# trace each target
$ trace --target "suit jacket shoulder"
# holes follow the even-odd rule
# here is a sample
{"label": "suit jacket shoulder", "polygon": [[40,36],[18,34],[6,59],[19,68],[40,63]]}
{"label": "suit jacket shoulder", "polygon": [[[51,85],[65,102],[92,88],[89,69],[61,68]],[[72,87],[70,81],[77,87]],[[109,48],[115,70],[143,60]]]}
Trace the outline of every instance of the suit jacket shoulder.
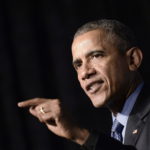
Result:
{"label": "suit jacket shoulder", "polygon": [[150,88],[148,85],[144,85],[144,86],[139,95],[137,100],[129,117],[126,130],[125,139],[125,144],[129,145],[133,145],[134,146],[139,150],[150,150],[150,114]]}
{"label": "suit jacket shoulder", "polygon": [[[125,137],[125,143],[123,144],[120,142],[106,135],[99,133],[94,133],[95,138],[97,138],[95,141],[97,142],[93,145],[92,145],[93,141],[92,139],[91,141],[93,135],[91,133],[91,139],[90,137],[88,142],[84,145],[84,149],[89,150],[108,150],[112,149],[119,150],[150,150],[150,90],[149,86],[145,85],[144,85],[143,89],[142,89],[134,106],[133,109],[130,114],[127,125]],[[90,145],[90,142],[92,146],[87,146],[88,145]]]}

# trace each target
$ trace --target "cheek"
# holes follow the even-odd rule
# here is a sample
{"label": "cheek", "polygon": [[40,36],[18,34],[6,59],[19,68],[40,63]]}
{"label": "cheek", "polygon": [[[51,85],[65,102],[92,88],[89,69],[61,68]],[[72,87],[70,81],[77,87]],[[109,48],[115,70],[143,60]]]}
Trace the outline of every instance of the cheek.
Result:
{"label": "cheek", "polygon": [[77,77],[80,85],[83,89],[83,83],[79,73],[77,73]]}
{"label": "cheek", "polygon": [[81,82],[79,74],[77,72],[77,78],[80,84],[81,84]]}
{"label": "cheek", "polygon": [[122,78],[123,74],[122,76],[122,65],[121,67],[118,63],[108,62],[109,63],[100,64],[102,65],[97,65],[97,70],[99,70],[99,73],[102,78],[104,81],[108,89],[111,90],[111,91],[116,89],[118,84]]}
{"label": "cheek", "polygon": [[106,70],[106,78],[110,87],[111,91],[116,91],[122,87],[123,85],[124,87],[124,82],[127,82],[128,78],[128,69],[126,65],[125,66],[124,62],[120,62],[120,63],[113,64],[109,66]]}
{"label": "cheek", "polygon": [[112,71],[110,70],[112,70],[110,64],[103,61],[100,62],[96,61],[93,63],[93,66],[97,71],[99,75],[103,80],[107,81],[111,76]]}

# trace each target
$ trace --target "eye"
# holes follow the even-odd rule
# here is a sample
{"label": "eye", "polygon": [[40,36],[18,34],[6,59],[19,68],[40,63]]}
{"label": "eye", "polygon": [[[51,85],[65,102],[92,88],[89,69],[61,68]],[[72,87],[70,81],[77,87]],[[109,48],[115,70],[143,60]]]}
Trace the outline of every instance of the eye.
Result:
{"label": "eye", "polygon": [[73,65],[76,70],[80,68],[82,64],[82,62],[81,61],[77,61],[76,63],[75,61]]}
{"label": "eye", "polygon": [[97,58],[102,57],[105,55],[101,53],[93,53],[91,57],[93,58]]}
{"label": "eye", "polygon": [[81,63],[77,63],[75,66],[76,70],[77,69],[81,66]]}

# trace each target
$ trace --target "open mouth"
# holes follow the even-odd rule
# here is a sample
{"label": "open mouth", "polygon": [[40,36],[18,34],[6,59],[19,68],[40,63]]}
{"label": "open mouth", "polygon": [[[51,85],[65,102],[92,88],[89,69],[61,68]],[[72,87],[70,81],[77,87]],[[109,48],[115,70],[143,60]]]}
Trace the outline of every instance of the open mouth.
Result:
{"label": "open mouth", "polygon": [[86,86],[86,90],[91,94],[93,94],[97,92],[101,87],[104,82],[103,80],[98,80],[100,81],[96,81],[92,82]]}

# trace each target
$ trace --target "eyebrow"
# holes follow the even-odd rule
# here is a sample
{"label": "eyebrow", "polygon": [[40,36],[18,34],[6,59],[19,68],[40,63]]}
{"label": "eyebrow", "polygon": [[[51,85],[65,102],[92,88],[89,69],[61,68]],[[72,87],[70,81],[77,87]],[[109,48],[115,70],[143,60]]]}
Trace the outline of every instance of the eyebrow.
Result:
{"label": "eyebrow", "polygon": [[[87,58],[91,56],[95,53],[105,54],[103,53],[105,53],[104,50],[93,50],[89,52],[84,56]],[[75,59],[72,63],[74,67],[76,64],[81,62],[81,60],[82,59],[79,58]]]}

